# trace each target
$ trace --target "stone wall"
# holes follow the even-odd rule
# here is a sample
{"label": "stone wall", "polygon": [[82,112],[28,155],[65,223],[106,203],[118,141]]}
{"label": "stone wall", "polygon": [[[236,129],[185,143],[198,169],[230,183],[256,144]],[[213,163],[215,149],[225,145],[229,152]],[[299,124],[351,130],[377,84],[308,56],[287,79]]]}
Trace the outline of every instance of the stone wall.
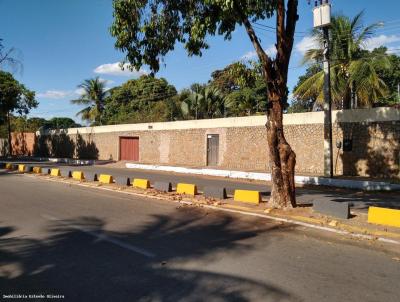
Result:
{"label": "stone wall", "polygon": [[[269,171],[269,162],[265,123],[265,117],[261,116],[248,117],[147,124],[103,126],[90,128],[68,129],[67,134],[75,143],[77,135],[81,135],[84,141],[90,142],[98,149],[98,159],[110,159],[119,160],[119,136],[130,136],[139,137],[139,163],[202,167],[207,166],[207,134],[219,134],[219,156],[218,167],[227,169]],[[392,108],[375,108],[377,109],[338,111],[333,113],[333,123],[334,168],[337,175],[350,175],[399,178],[400,132],[400,111]],[[296,170],[298,174],[323,175],[324,146],[323,141],[323,112],[317,112],[298,114],[285,114],[284,119],[284,130],[287,139],[296,153],[297,159]],[[343,138],[350,138],[352,142],[352,151],[345,151],[336,147],[337,142],[343,143]]]}

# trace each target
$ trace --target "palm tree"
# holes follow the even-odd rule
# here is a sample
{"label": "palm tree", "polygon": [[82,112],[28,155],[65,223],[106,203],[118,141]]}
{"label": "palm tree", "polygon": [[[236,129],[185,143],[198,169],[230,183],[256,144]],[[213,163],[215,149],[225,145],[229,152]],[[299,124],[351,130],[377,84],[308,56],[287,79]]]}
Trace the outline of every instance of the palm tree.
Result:
{"label": "palm tree", "polygon": [[[370,107],[374,103],[387,94],[387,88],[384,82],[378,77],[377,68],[390,69],[390,62],[386,54],[378,54],[370,52],[365,49],[369,39],[380,24],[374,24],[364,27],[362,25],[362,17],[363,13],[361,12],[352,19],[341,15],[332,17],[330,48],[331,72],[332,99],[334,107],[347,109],[351,107],[357,107],[357,104],[366,107]],[[323,92],[324,74],[322,70],[311,76],[297,87],[294,92],[295,97],[303,99],[307,99],[316,98],[316,103],[323,104]],[[322,66],[324,38],[322,32],[318,30],[314,30],[312,35],[319,46],[317,49],[311,49],[306,52],[303,62]]]}
{"label": "palm tree", "polygon": [[82,89],[82,93],[79,99],[71,100],[72,104],[78,104],[89,105],[77,113],[77,117],[79,114],[83,120],[89,121],[94,125],[101,125],[101,119],[104,108],[105,102],[108,92],[105,86],[105,82],[98,77],[92,79],[88,79],[78,86],[78,88]]}
{"label": "palm tree", "polygon": [[192,117],[195,119],[197,119],[223,117],[226,111],[226,99],[220,91],[215,87],[196,84],[197,85],[192,85],[191,90],[186,99],[182,102],[181,107],[182,111],[184,115]]}

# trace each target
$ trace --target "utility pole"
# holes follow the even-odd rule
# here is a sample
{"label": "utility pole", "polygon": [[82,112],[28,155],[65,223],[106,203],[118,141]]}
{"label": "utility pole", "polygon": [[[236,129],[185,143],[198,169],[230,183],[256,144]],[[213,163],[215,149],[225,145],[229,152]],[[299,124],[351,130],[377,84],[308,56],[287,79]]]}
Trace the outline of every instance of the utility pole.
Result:
{"label": "utility pole", "polygon": [[314,24],[314,28],[322,29],[324,40],[324,50],[323,52],[324,56],[323,60],[324,82],[323,92],[324,94],[324,107],[323,105],[324,113],[324,176],[332,178],[333,176],[333,161],[332,126],[332,112],[331,89],[330,81],[329,40],[329,29],[331,22],[331,6],[328,0],[320,0],[319,3],[315,0],[315,6],[313,10]]}

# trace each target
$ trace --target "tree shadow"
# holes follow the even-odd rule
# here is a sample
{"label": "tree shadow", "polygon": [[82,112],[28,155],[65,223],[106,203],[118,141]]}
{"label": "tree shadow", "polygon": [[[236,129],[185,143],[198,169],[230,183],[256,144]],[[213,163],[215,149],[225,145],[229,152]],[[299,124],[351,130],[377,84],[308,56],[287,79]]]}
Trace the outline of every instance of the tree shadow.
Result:
{"label": "tree shadow", "polygon": [[[359,123],[351,123],[345,122],[354,110],[345,110],[337,112],[337,126],[336,141],[341,143],[340,156],[341,162],[338,163],[337,171],[345,176],[362,176],[374,178],[385,178],[400,179],[400,121],[371,122],[367,121]],[[376,111],[377,115],[375,119],[382,119],[386,117],[386,111]],[[335,150],[337,156],[339,151]]]}
{"label": "tree shadow", "polygon": [[18,156],[22,156],[26,155],[29,156],[31,155],[29,151],[27,146],[26,135],[25,133],[12,133],[12,147],[13,155]]}
{"label": "tree shadow", "polygon": [[8,153],[8,144],[7,139],[4,139],[0,138],[0,157],[5,157]]}
{"label": "tree shadow", "polygon": [[50,147],[51,146],[50,143],[49,137],[44,135],[39,135],[41,136],[36,136],[35,139],[33,151],[34,156],[41,157],[49,157],[51,156]]}
{"label": "tree shadow", "polygon": [[[184,210],[170,216],[154,216],[138,229],[121,232],[113,232],[106,230],[104,220],[94,217],[80,217],[76,219],[50,222],[46,230],[49,235],[45,240],[34,240],[21,237],[11,237],[12,227],[0,227],[0,286],[3,290],[2,294],[25,293],[62,294],[67,300],[80,301],[248,301],[259,300],[266,301],[297,300],[291,294],[273,285],[237,276],[204,270],[193,269],[193,264],[212,263],[217,255],[242,254],[254,248],[250,239],[262,232],[274,232],[285,226],[255,228],[238,222],[230,216],[221,216],[205,221],[196,210],[190,209],[190,217]],[[154,256],[147,256],[128,249],[134,246],[154,252]],[[113,245],[106,238],[112,238]],[[125,245],[117,245],[120,241]]]}
{"label": "tree shadow", "polygon": [[60,133],[50,135],[48,138],[49,138],[51,149],[51,153],[50,151],[51,156],[61,158],[73,158],[75,151],[75,144],[73,140],[65,133],[64,132],[60,132]]}
{"label": "tree shadow", "polygon": [[81,134],[78,133],[76,137],[76,154],[77,158],[82,159],[98,159],[99,155],[99,151],[96,145],[92,139],[91,140],[91,135],[88,136],[88,140],[87,141],[83,138]]}
{"label": "tree shadow", "polygon": [[307,187],[296,190],[298,204],[311,205],[315,199],[322,200],[340,202],[348,202],[353,209],[365,210],[372,206],[385,207],[387,208],[400,209],[400,195],[396,192],[375,192],[363,191],[329,188],[324,188]]}

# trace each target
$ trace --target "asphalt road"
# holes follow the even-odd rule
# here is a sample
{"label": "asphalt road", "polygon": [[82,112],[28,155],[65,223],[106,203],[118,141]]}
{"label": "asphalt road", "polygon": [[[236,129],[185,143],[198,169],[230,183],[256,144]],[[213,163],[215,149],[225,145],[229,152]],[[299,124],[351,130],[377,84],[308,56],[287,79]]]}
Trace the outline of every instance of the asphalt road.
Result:
{"label": "asphalt road", "polygon": [[2,299],[8,295],[48,294],[65,296],[65,301],[272,301],[399,301],[400,262],[396,260],[396,252],[384,251],[375,243],[360,242],[285,224],[279,224],[266,220],[185,206],[181,207],[170,201],[157,201],[118,193],[54,182],[28,176],[0,173],[0,294]]}
{"label": "asphalt road", "polygon": [[[110,174],[114,176],[122,176],[134,178],[144,178],[148,179],[152,182],[157,181],[164,181],[171,182],[175,186],[178,182],[195,183],[201,191],[206,186],[213,186],[226,187],[228,194],[233,194],[235,189],[259,190],[266,199],[270,193],[270,188],[266,183],[244,180],[240,180],[218,177],[209,177],[205,176],[154,171],[134,169],[107,167],[107,165],[98,165],[96,166],[88,166],[70,167],[71,169],[101,173]],[[312,204],[314,200],[329,200],[339,202],[349,202],[351,207],[362,212],[366,212],[369,206],[381,206],[400,209],[400,196],[399,192],[385,192],[381,193],[373,192],[363,192],[354,190],[312,186],[305,188],[298,188],[296,192],[298,204]]]}

